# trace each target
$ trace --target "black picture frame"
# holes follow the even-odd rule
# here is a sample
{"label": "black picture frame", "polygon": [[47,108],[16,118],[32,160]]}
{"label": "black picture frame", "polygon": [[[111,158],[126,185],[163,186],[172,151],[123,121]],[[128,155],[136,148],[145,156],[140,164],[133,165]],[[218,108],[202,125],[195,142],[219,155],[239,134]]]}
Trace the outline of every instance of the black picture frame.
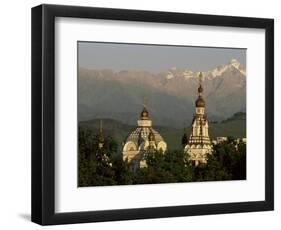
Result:
{"label": "black picture frame", "polygon": [[[150,218],[156,218],[216,214],[274,210],[274,204],[274,20],[270,19],[239,17],[179,13],[146,11],[119,9],[86,7],[51,5],[42,5],[32,8],[32,210],[32,221],[42,225],[65,224],[91,222],[124,220]],[[55,17],[63,17],[131,21],[178,24],[202,25],[265,29],[265,77],[265,125],[265,144],[265,200],[263,201],[195,205],[130,209],[61,213],[55,213],[55,98],[55,38]]]}

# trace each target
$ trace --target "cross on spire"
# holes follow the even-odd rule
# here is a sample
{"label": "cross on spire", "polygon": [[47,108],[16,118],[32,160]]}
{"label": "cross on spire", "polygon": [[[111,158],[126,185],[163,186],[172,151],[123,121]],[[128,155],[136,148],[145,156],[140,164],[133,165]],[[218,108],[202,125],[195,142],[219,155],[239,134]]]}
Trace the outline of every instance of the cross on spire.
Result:
{"label": "cross on spire", "polygon": [[147,108],[147,98],[148,97],[144,96],[143,101],[143,107],[146,108]]}
{"label": "cross on spire", "polygon": [[202,95],[203,90],[202,83],[203,78],[202,80],[203,76],[201,71],[199,74],[199,82],[198,93],[200,98]]}
{"label": "cross on spire", "polygon": [[202,82],[203,78],[202,80],[203,76],[201,71],[199,74],[199,85],[202,85]]}
{"label": "cross on spire", "polygon": [[143,109],[140,115],[140,117],[142,120],[146,120],[149,119],[149,115],[147,109],[147,97],[143,97]]}

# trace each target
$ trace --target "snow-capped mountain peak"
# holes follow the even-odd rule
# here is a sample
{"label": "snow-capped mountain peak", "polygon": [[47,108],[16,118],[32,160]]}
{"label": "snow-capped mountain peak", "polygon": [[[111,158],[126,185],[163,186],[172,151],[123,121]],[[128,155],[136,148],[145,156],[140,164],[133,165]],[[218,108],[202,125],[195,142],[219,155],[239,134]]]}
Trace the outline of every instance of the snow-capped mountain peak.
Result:
{"label": "snow-capped mountain peak", "polygon": [[169,72],[168,73],[166,76],[166,80],[167,78],[168,80],[174,78],[174,77],[173,73]]}
{"label": "snow-capped mountain peak", "polygon": [[246,71],[242,66],[238,60],[234,59],[233,58],[230,62],[230,65],[234,67],[238,70],[245,76],[246,76]]}
{"label": "snow-capped mountain peak", "polygon": [[242,75],[246,76],[246,72],[243,68],[239,61],[235,59],[231,59],[229,63],[225,65],[219,66],[214,69],[211,71],[210,72],[213,77],[221,76],[222,74],[232,68],[234,68],[238,70]]}
{"label": "snow-capped mountain peak", "polygon": [[[218,66],[215,68],[211,70],[204,72],[202,72],[203,76],[203,80],[205,80],[205,78],[210,79],[214,79],[214,78],[222,76],[225,72],[230,71],[231,71],[232,68],[234,68],[240,72],[243,76],[246,76],[246,72],[244,68],[242,66],[239,61],[235,59],[231,59],[228,64]],[[200,72],[195,72],[189,69],[179,69],[175,67],[171,67],[173,68],[170,68],[166,76],[166,80],[170,80],[177,77],[182,77],[187,80],[198,77],[198,76]]]}
{"label": "snow-capped mountain peak", "polygon": [[228,68],[228,66],[226,65],[222,66],[219,66],[214,69],[211,71],[210,72],[213,78],[219,76],[221,76]]}
{"label": "snow-capped mountain peak", "polygon": [[239,61],[235,59],[231,59],[229,64],[233,66],[238,69],[239,69],[241,64],[240,63]]}

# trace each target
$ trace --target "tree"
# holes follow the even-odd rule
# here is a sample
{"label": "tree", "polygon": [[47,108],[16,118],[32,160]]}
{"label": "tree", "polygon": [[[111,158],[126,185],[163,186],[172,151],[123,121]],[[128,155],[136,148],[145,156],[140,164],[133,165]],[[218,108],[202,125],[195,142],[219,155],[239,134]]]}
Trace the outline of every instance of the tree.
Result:
{"label": "tree", "polygon": [[165,164],[166,164],[165,160],[165,156],[162,151],[148,151],[144,154],[144,158],[146,162],[147,166],[148,167],[137,169],[134,176],[134,184],[139,184],[170,183],[175,182],[175,179],[171,172],[167,170],[165,170]]}
{"label": "tree", "polygon": [[164,153],[160,151],[149,151],[145,154],[145,158],[147,166],[146,168],[141,168],[137,170],[134,179],[135,184],[167,183],[185,182],[192,181],[192,169],[189,165],[186,159],[186,154],[182,151],[168,151]]}
{"label": "tree", "polygon": [[122,153],[118,152],[118,145],[114,139],[110,136],[103,138],[98,134],[94,134],[92,131],[79,128],[79,175],[78,180],[79,186],[95,186],[139,184],[172,183],[182,182],[201,181],[241,180],[246,178],[246,144],[242,142],[237,142],[234,138],[230,138],[226,141],[213,146],[213,152],[207,156],[207,164],[200,164],[196,166],[189,160],[187,154],[182,150],[161,152],[163,151],[149,150],[144,153],[144,159],[148,167],[133,170],[129,161],[123,159]]}
{"label": "tree", "polygon": [[242,143],[238,143],[234,138],[228,138],[228,140],[219,144],[213,146],[213,153],[208,156],[207,160],[207,164],[202,164],[194,168],[194,181],[210,181],[233,180],[239,180],[246,179],[246,144]]}
{"label": "tree", "polygon": [[120,185],[126,185],[133,184],[133,172],[131,169],[130,164],[126,159],[124,162],[122,155],[123,154],[118,154],[112,157],[112,171],[113,169],[115,173],[115,177],[114,178],[117,184]]}
{"label": "tree", "polygon": [[103,141],[103,145],[102,147],[99,145],[101,140],[99,135],[93,134],[90,130],[86,130],[79,128],[79,170],[78,182],[79,186],[85,186],[108,185],[112,185],[116,184],[115,178],[115,173],[112,167],[112,158],[115,153],[116,155],[117,147],[117,143],[110,137],[105,138]]}

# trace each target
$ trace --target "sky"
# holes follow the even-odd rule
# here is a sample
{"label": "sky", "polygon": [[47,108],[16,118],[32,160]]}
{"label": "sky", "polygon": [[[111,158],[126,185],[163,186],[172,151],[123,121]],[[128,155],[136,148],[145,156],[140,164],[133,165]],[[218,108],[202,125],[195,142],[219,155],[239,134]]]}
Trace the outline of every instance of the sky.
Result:
{"label": "sky", "polygon": [[93,42],[78,42],[78,61],[79,67],[82,67],[90,69],[111,69],[115,71],[130,70],[144,70],[152,72],[158,72],[165,71],[173,67],[180,68],[189,69],[193,71],[208,71],[220,65],[226,64],[232,59],[237,59],[246,68],[246,49],[230,48],[199,47],[183,46],[148,45],[140,44],[111,43]]}

